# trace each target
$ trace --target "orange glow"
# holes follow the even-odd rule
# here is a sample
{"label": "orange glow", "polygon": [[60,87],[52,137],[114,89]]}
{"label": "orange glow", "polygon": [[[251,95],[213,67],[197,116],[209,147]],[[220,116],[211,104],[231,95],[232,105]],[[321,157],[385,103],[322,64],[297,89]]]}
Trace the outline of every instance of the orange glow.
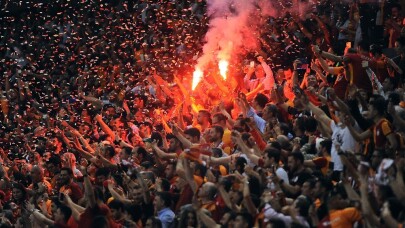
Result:
{"label": "orange glow", "polygon": [[203,76],[203,72],[199,69],[197,67],[193,74],[192,86],[192,90],[194,90],[196,88]]}
{"label": "orange glow", "polygon": [[220,73],[220,74],[224,80],[226,80],[228,69],[229,62],[225,60],[220,60],[218,64],[219,69]]}

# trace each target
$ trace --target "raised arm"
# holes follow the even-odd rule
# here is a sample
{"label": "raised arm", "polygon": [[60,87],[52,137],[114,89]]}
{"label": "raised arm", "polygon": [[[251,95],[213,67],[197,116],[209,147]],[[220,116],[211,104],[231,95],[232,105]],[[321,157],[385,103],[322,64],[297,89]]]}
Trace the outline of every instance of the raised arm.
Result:
{"label": "raised arm", "polygon": [[115,139],[115,135],[111,128],[104,122],[101,115],[97,114],[95,118],[98,123],[99,123],[102,130],[111,137],[112,141],[116,140]]}

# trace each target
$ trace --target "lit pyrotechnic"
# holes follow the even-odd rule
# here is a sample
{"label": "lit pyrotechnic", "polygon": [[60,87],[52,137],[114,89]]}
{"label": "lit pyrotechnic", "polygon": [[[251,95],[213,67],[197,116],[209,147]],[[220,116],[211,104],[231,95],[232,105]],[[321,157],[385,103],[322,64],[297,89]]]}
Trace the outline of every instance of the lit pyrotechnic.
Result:
{"label": "lit pyrotechnic", "polygon": [[192,86],[192,90],[194,90],[202,78],[203,76],[203,72],[198,68],[197,67],[193,74]]}
{"label": "lit pyrotechnic", "polygon": [[219,69],[220,73],[220,74],[224,80],[226,80],[228,68],[229,62],[225,60],[220,60],[218,64]]}

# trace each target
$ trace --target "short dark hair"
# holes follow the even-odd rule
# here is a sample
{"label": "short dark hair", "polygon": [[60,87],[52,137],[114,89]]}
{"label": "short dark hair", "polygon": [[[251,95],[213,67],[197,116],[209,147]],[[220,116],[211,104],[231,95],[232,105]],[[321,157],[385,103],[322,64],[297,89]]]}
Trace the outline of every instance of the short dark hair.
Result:
{"label": "short dark hair", "polygon": [[302,164],[304,161],[304,155],[300,152],[294,152],[289,155],[290,156],[291,156],[296,160],[301,162]]}
{"label": "short dark hair", "polygon": [[73,172],[71,168],[67,167],[62,167],[60,170],[60,172],[65,171],[69,174],[68,175],[72,177],[73,176]]}
{"label": "short dark hair", "polygon": [[192,137],[195,137],[200,138],[201,134],[200,130],[197,128],[193,128],[195,127],[187,129],[184,132],[184,134],[189,135]]}
{"label": "short dark hair", "polygon": [[269,98],[265,95],[261,93],[258,93],[254,99],[254,102],[255,100],[257,104],[262,108],[264,108],[269,101]]}
{"label": "short dark hair", "polygon": [[239,212],[241,213],[237,213],[235,217],[235,218],[239,216],[241,216],[243,219],[248,225],[248,227],[253,227],[254,225],[254,220],[252,215],[246,212]]}
{"label": "short dark hair", "polygon": [[321,140],[320,145],[325,148],[326,148],[326,149],[329,155],[331,153],[332,145],[332,140],[328,139],[326,139],[322,141]]}
{"label": "short dark hair", "polygon": [[222,126],[218,125],[213,125],[212,128],[214,128],[216,132],[220,134],[221,138],[223,137],[224,133],[224,128]]}
{"label": "short dark hair", "polygon": [[111,157],[113,157],[115,154],[115,150],[113,146],[109,145],[105,145],[104,148],[107,154]]}
{"label": "short dark hair", "polygon": [[306,131],[309,132],[315,132],[317,129],[318,124],[316,119],[313,117],[309,117],[304,120],[304,126]]}
{"label": "short dark hair", "polygon": [[281,154],[280,150],[279,150],[275,148],[269,147],[271,148],[266,148],[263,152],[267,154],[268,158],[274,158],[275,162],[278,163],[280,159]]}
{"label": "short dark hair", "polygon": [[227,121],[227,117],[223,114],[219,112],[217,114],[216,112],[213,116],[213,119],[215,117],[216,118],[220,121]]}
{"label": "short dark hair", "polygon": [[379,115],[383,116],[385,114],[387,106],[387,103],[385,99],[381,96],[372,96],[375,98],[372,100],[370,100],[369,104],[377,111]]}
{"label": "short dark hair", "polygon": [[212,123],[211,115],[209,111],[205,110],[199,110],[199,113],[203,114],[206,118],[207,117],[210,124]]}
{"label": "short dark hair", "polygon": [[163,192],[158,192],[157,191],[156,196],[159,196],[163,202],[165,207],[170,207],[172,203],[172,197],[170,193],[169,192],[165,192],[161,191]]}

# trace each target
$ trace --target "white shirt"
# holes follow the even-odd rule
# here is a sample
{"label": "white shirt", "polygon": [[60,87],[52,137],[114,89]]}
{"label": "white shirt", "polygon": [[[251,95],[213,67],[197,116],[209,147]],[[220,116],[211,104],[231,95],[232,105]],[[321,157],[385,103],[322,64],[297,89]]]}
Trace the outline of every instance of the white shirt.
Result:
{"label": "white shirt", "polygon": [[330,126],[333,132],[332,135],[332,143],[331,154],[332,162],[334,163],[334,167],[333,170],[336,171],[343,171],[343,165],[336,149],[336,145],[340,145],[341,150],[344,151],[348,150],[355,151],[356,141],[351,134],[347,126],[343,128],[342,129],[341,124],[337,124],[333,121],[331,121]]}

